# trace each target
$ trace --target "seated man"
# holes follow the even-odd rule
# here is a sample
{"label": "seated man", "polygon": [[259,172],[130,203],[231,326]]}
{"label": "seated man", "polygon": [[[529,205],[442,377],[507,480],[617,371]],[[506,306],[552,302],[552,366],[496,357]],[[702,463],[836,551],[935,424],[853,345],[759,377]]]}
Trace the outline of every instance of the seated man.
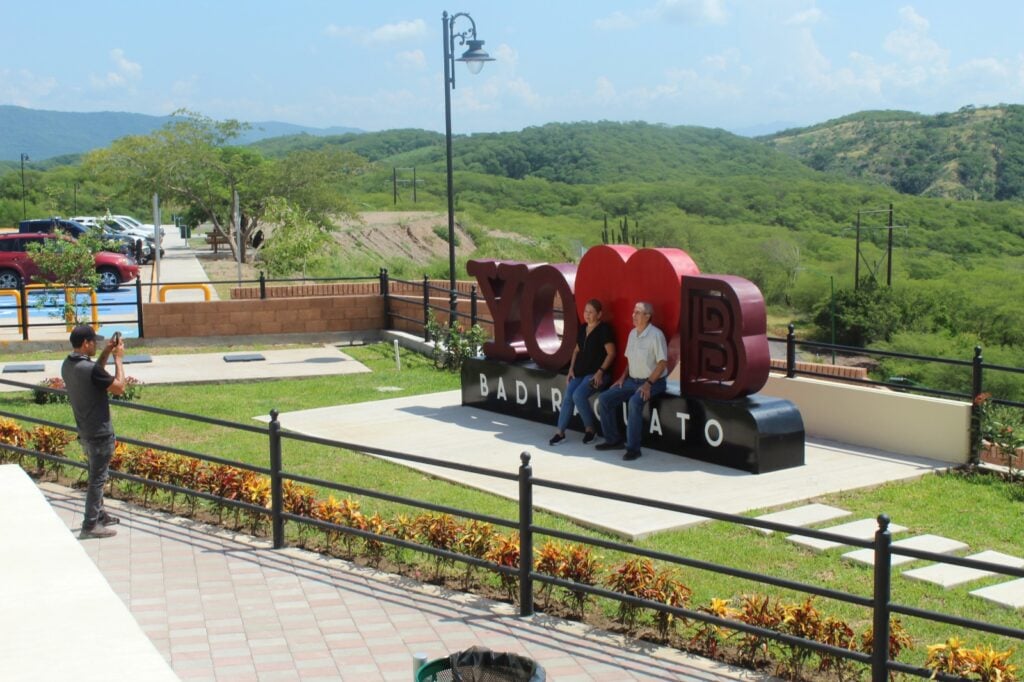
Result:
{"label": "seated man", "polygon": [[[649,302],[636,302],[633,314],[634,329],[629,334],[625,352],[627,363],[626,371],[598,399],[599,412],[604,441],[595,447],[599,450],[627,449],[623,460],[635,460],[641,456],[640,446],[642,438],[644,404],[654,396],[666,391],[667,359],[667,341],[661,330],[651,324],[653,308]],[[626,423],[626,439],[624,443],[619,431],[616,412],[623,403],[628,403]]]}

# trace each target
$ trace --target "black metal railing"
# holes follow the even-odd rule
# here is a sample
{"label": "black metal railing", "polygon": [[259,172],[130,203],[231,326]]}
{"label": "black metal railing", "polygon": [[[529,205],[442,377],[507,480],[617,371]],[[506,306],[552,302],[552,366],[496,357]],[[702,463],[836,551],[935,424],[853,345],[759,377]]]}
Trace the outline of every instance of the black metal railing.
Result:
{"label": "black metal railing", "polygon": [[[421,281],[404,280],[389,277],[387,269],[380,269],[380,290],[385,298],[384,314],[388,329],[392,328],[394,320],[401,320],[421,327],[423,340],[427,342],[431,341],[429,330],[431,314],[435,311],[439,311],[449,318],[454,314],[454,320],[465,320],[470,328],[481,323],[493,324],[493,320],[479,316],[479,294],[475,284],[470,285],[468,294],[443,286],[432,284],[430,278],[424,274]],[[420,306],[421,316],[414,317],[396,312],[392,304],[393,300]],[[404,285],[411,291],[404,293],[393,292],[392,284]],[[459,305],[463,301],[469,301],[469,313],[460,312]],[[444,305],[435,303],[435,299],[443,299]],[[411,293],[418,288],[419,294]]]}
{"label": "black metal railing", "polygon": [[[902,556],[972,568],[1006,576],[1024,577],[1024,569],[891,545],[888,516],[880,515],[873,540],[864,540],[821,531],[535,477],[529,453],[521,453],[518,471],[513,473],[346,442],[283,431],[276,410],[272,410],[268,427],[243,424],[163,408],[117,401],[120,407],[266,436],[269,467],[260,467],[190,450],[132,438],[120,438],[123,442],[253,471],[270,477],[271,497],[268,508],[122,472],[112,472],[112,476],[169,491],[183,493],[269,517],[274,549],[285,547],[285,521],[372,540],[484,568],[518,578],[520,615],[533,615],[534,583],[544,583],[766,638],[869,665],[873,682],[885,682],[893,671],[931,678],[932,670],[889,659],[890,621],[898,614],[1024,641],[1024,630],[892,602],[892,557]],[[874,574],[871,594],[856,594],[735,567],[718,564],[576,532],[559,530],[534,523],[533,495],[538,487],[700,517],[705,519],[819,539],[874,550]],[[534,570],[536,536],[556,538],[641,557],[831,599],[866,608],[872,611],[873,643],[871,655],[688,609],[554,577]],[[335,449],[352,450],[401,462],[424,464],[453,471],[518,482],[518,518],[508,519],[395,494],[389,491],[345,484],[285,470],[285,442],[303,442]],[[400,538],[292,513],[284,508],[283,483],[289,481],[480,521],[519,531],[520,557],[518,566],[505,566],[469,555]],[[0,449],[85,469],[84,463],[0,442]],[[72,426],[0,409],[0,416],[72,431]],[[64,394],[64,391],[0,379],[0,384]]]}

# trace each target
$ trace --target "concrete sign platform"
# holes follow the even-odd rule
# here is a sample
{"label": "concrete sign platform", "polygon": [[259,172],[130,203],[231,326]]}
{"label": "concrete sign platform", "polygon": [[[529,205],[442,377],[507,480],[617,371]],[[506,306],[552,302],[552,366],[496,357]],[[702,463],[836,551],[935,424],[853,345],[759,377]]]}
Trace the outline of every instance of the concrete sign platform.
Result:
{"label": "concrete sign platform", "polygon": [[[522,451],[531,453],[534,477],[565,482],[641,497],[736,514],[786,505],[833,492],[877,485],[887,481],[913,478],[948,467],[946,463],[820,441],[807,442],[805,466],[756,475],[680,456],[646,450],[639,461],[623,462],[621,451],[602,452],[580,442],[580,434],[573,432],[558,446],[547,446],[553,427],[463,406],[459,390],[366,403],[283,413],[279,418],[285,429],[309,435],[438,459],[491,468],[511,473],[517,472]],[[537,487],[534,494],[536,506],[587,525],[631,539],[702,522],[703,518]],[[437,476],[515,500],[518,483],[426,465],[404,464]]]}

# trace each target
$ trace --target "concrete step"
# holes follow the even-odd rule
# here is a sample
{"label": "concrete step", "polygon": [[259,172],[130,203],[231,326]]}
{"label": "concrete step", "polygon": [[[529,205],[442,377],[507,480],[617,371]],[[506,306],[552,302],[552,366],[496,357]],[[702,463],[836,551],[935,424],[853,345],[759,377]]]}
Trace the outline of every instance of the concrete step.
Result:
{"label": "concrete step", "polygon": [[[869,518],[821,529],[823,531],[859,540],[869,540],[873,539],[878,528],[877,519]],[[786,539],[795,543],[820,552],[839,547],[846,546],[842,543],[797,535],[789,535]],[[906,531],[907,528],[890,522],[889,528],[891,535]]]}
{"label": "concrete step", "polygon": [[[891,546],[943,554],[950,554],[968,549],[968,545],[959,541],[931,534],[925,534],[893,542]],[[841,555],[845,559],[873,566],[874,562],[874,550],[863,548]],[[901,555],[892,555],[889,565],[896,566],[919,560],[912,557]]]}
{"label": "concrete step", "polygon": [[[948,564],[937,563],[920,568],[904,571],[902,575],[909,578],[932,583],[947,588],[998,574],[989,571]],[[964,558],[1017,568],[1024,568],[1024,559],[992,550],[987,550]]]}
{"label": "concrete step", "polygon": [[[850,511],[818,503],[813,503],[778,512],[771,513],[756,517],[757,520],[767,521],[801,527],[805,527],[850,515]],[[773,530],[752,527],[752,529],[767,535],[774,534]]]}

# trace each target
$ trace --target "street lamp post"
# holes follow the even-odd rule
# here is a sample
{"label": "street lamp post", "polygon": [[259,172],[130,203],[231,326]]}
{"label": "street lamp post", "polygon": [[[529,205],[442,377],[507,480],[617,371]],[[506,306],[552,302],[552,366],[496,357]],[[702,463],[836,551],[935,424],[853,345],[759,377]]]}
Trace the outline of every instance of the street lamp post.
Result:
{"label": "street lamp post", "polygon": [[23,220],[27,219],[26,200],[25,177],[25,162],[29,160],[29,156],[25,153],[20,153],[21,171],[22,196],[23,210]]}
{"label": "street lamp post", "polygon": [[[455,266],[455,225],[453,179],[451,108],[451,91],[455,88],[454,61],[465,62],[471,74],[479,73],[486,62],[494,60],[481,48],[485,41],[477,39],[475,22],[469,14],[461,12],[450,15],[444,11],[442,17],[443,32],[446,154],[449,269],[449,326],[456,325],[457,299]],[[460,32],[455,32],[455,23],[462,16],[470,22],[470,29]],[[456,37],[461,45],[468,45],[466,51],[456,60],[454,55]]]}

